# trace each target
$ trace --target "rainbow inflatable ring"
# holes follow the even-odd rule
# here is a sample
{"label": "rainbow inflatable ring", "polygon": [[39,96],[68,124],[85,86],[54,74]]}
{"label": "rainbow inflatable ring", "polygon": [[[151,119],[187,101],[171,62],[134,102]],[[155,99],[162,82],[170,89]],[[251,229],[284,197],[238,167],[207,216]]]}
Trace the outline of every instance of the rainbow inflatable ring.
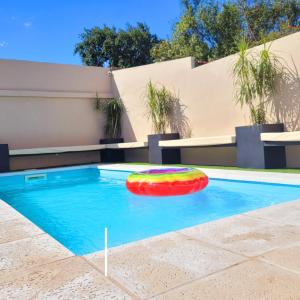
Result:
{"label": "rainbow inflatable ring", "polygon": [[152,169],[140,172],[133,173],[128,176],[126,183],[127,189],[134,194],[138,195],[155,196],[168,196],[183,195],[193,193],[199,191],[203,189],[207,186],[208,182],[208,177],[202,172],[196,169],[190,168],[169,168],[167,169]]}

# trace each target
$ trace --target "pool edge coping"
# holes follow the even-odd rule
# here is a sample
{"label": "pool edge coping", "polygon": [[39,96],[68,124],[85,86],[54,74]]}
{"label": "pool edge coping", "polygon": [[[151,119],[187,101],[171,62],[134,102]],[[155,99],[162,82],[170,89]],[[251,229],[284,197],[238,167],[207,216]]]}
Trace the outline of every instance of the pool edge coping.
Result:
{"label": "pool edge coping", "polygon": [[[199,167],[198,169],[202,171],[210,177],[220,179],[238,180],[247,181],[274,183],[283,184],[300,185],[300,174],[290,173],[283,173],[265,172],[237,170],[227,170],[211,168],[203,168]],[[165,165],[159,166],[137,165],[128,165],[120,163],[112,164],[103,164],[96,163],[90,164],[74,166],[37,169],[18,171],[2,173],[0,174],[0,178],[3,177],[22,175],[26,175],[37,174],[45,172],[54,172],[68,170],[73,170],[93,168],[97,168],[101,170],[115,171],[126,172],[130,172],[143,171],[149,169],[169,168],[170,166]]]}

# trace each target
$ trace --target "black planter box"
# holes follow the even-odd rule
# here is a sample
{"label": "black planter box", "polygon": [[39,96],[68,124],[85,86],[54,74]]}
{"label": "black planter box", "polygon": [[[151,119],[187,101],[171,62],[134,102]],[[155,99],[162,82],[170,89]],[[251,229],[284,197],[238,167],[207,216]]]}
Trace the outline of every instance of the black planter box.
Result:
{"label": "black planter box", "polygon": [[[121,162],[125,162],[125,151],[122,149],[104,149],[100,151],[101,157],[101,162],[108,163],[114,163]],[[107,138],[105,139],[100,139],[99,143],[102,144],[106,144],[123,143],[125,139],[121,138],[117,138],[111,139]]]}
{"label": "black planter box", "polygon": [[9,161],[9,151],[8,144],[0,144],[0,172],[8,172],[10,170]]}
{"label": "black planter box", "polygon": [[166,140],[180,139],[179,133],[169,133],[167,134],[158,134],[148,135],[149,158],[149,163],[154,164],[176,164],[181,163],[181,156],[180,149],[178,148],[163,148],[159,147],[159,141]]}
{"label": "black planter box", "polygon": [[281,124],[267,124],[248,126],[236,127],[237,156],[237,166],[245,168],[286,168],[286,159],[285,146],[267,146],[262,142],[260,138],[260,134],[266,132],[284,132],[284,125],[280,123]]}

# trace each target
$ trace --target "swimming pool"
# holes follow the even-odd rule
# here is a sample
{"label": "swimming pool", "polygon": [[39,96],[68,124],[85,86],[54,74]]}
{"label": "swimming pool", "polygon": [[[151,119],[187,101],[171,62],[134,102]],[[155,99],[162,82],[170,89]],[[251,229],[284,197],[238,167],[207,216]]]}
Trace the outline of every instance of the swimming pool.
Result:
{"label": "swimming pool", "polygon": [[[0,176],[0,198],[5,201],[77,255],[83,255],[103,249],[104,239],[103,234],[105,226],[109,230],[109,247],[115,246],[187,227],[232,215],[275,204],[300,198],[300,186],[228,180],[211,179],[207,188],[200,192],[186,196],[166,197],[147,197],[135,196],[126,190],[125,181],[129,173],[121,171],[100,170],[94,165],[76,169],[74,168],[5,176]],[[28,174],[35,175],[28,178]]]}

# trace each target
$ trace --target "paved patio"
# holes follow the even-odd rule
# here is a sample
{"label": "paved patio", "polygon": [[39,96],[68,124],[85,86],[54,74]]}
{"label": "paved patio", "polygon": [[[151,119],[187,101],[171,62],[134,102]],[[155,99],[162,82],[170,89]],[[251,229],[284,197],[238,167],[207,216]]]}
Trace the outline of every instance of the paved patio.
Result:
{"label": "paved patio", "polygon": [[0,299],[173,299],[300,299],[300,200],[289,202],[242,214],[110,249],[108,277],[104,276],[103,251],[81,257],[77,257],[5,203],[0,200]]}

